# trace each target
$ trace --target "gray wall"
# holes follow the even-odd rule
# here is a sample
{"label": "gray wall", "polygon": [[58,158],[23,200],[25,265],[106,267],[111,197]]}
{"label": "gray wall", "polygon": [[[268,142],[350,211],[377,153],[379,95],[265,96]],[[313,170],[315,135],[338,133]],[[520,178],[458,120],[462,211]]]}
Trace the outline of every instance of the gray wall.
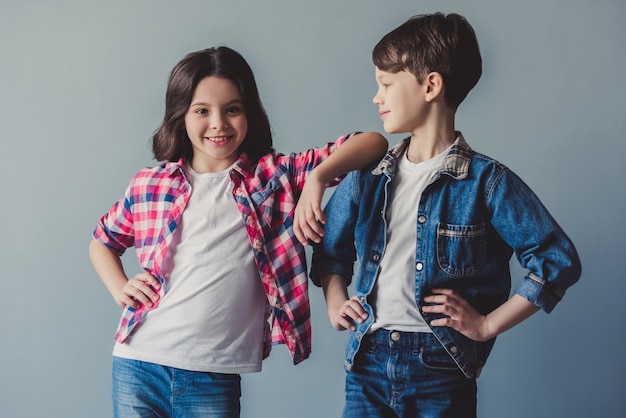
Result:
{"label": "gray wall", "polygon": [[[138,169],[152,163],[148,139],[162,118],[165,83],[172,66],[189,51],[224,43],[240,51],[252,64],[275,131],[275,145],[281,152],[301,151],[353,130],[383,130],[371,99],[375,91],[370,52],[380,37],[413,14],[440,10],[461,12],[476,27],[485,61],[484,76],[458,112],[458,126],[474,148],[503,161],[530,184],[578,246],[583,262],[583,277],[551,315],[540,313],[500,338],[479,383],[480,417],[619,417],[626,409],[624,393],[626,365],[621,352],[626,345],[623,258],[626,204],[623,174],[626,152],[624,102],[626,88],[622,74],[626,65],[626,4],[623,0],[425,1],[318,0],[305,2],[273,0],[263,2],[190,0],[76,1],[0,0],[0,140],[2,144],[0,226],[2,233],[0,311],[0,417],[110,417],[110,366],[113,335],[120,311],[93,271],[87,255],[87,245],[96,220],[121,194],[129,179]],[[294,368],[284,347],[277,347],[260,374],[243,376],[243,417],[338,417],[343,402],[343,346],[346,335],[332,331],[319,290],[313,287],[314,352],[309,360]],[[132,251],[124,258],[130,272],[137,271]]]}

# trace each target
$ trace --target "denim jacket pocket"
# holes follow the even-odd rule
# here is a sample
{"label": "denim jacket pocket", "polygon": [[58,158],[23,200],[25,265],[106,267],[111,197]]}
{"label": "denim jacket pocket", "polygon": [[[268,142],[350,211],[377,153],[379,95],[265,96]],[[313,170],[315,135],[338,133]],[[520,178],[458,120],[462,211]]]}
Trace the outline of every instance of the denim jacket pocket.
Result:
{"label": "denim jacket pocket", "polygon": [[474,274],[481,269],[485,260],[486,238],[486,228],[484,223],[473,225],[458,225],[439,223],[437,229],[437,242],[436,247],[438,263],[441,269],[451,276],[469,276]]}

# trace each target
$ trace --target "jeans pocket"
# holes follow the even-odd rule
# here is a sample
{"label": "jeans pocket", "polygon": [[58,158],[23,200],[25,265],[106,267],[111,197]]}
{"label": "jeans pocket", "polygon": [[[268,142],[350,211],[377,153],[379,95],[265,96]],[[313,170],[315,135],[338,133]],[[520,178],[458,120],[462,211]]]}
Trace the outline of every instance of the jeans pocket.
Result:
{"label": "jeans pocket", "polygon": [[486,228],[484,223],[473,225],[458,225],[439,223],[437,229],[437,242],[436,247],[438,264],[443,271],[452,276],[469,276],[474,274],[484,265],[486,245]]}
{"label": "jeans pocket", "polygon": [[419,353],[419,359],[424,368],[433,371],[442,373],[447,375],[460,376],[464,376],[463,373],[458,366],[443,347],[428,347],[426,348],[422,348]]}

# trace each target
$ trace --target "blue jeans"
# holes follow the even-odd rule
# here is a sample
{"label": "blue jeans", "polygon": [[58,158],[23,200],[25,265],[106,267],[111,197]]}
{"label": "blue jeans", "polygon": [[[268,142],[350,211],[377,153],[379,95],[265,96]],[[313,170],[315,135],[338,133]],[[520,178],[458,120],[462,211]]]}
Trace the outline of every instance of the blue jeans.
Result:
{"label": "blue jeans", "polygon": [[240,417],[240,399],[241,393],[240,378],[239,374],[226,374],[189,371],[135,360],[113,357],[113,393],[114,417],[119,418],[196,418],[223,418]]}
{"label": "blue jeans", "polygon": [[477,392],[475,379],[467,378],[449,356],[433,334],[425,333],[408,333],[381,329],[363,337],[362,345],[356,357],[353,369],[346,374],[346,402],[343,413],[343,418],[390,417],[419,417],[423,418],[448,417],[471,418],[476,416],[476,398]]}

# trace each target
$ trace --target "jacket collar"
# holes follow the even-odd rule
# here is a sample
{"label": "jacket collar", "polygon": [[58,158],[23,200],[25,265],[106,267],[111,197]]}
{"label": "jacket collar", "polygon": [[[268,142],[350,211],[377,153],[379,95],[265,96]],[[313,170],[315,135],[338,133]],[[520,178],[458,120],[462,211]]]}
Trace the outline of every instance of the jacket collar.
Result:
{"label": "jacket collar", "polygon": [[[461,179],[467,177],[473,152],[469,145],[465,140],[461,132],[457,132],[457,137],[455,141],[448,151],[441,165],[434,176],[438,178],[441,174],[445,174],[457,179]],[[390,149],[378,165],[372,172],[373,175],[378,175],[385,174],[390,175],[394,174],[399,160],[407,149],[410,142],[410,137],[408,137]]]}

